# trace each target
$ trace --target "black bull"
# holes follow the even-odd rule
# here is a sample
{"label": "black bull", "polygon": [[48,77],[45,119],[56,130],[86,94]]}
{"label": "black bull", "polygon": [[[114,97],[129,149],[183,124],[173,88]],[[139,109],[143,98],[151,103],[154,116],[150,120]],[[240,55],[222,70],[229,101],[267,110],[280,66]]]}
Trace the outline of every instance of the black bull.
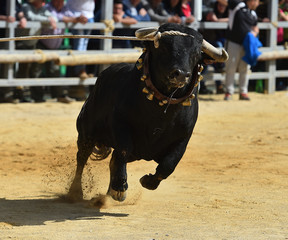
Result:
{"label": "black bull", "polygon": [[77,166],[75,177],[68,194],[70,198],[76,200],[83,198],[81,179],[84,167],[91,153],[98,160],[105,159],[114,148],[110,162],[110,184],[107,192],[116,200],[121,201],[125,199],[128,186],[127,181],[126,164],[133,161],[142,159],[153,160],[158,163],[155,174],[144,175],[140,180],[143,187],[152,190],[156,189],[162,180],[167,178],[174,170],[181,159],[191,136],[198,116],[197,86],[201,76],[202,63],[210,63],[216,61],[226,61],[227,55],[223,57],[223,53],[217,54],[207,51],[201,34],[190,28],[174,24],[166,24],[161,26],[156,30],[139,31],[137,35],[147,37],[152,35],[155,41],[144,41],[145,47],[142,55],[135,65],[122,63],[111,66],[101,73],[93,89],[83,106],[77,120],[78,139]]}

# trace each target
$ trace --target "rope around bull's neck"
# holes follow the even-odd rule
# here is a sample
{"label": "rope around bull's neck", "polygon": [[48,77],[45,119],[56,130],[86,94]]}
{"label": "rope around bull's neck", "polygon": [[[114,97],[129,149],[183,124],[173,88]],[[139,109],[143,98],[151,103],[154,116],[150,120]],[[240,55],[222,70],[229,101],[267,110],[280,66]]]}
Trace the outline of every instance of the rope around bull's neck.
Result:
{"label": "rope around bull's neck", "polygon": [[124,36],[117,36],[97,35],[51,35],[31,36],[26,36],[7,38],[0,38],[0,42],[17,41],[35,40],[52,39],[63,39],[68,38],[73,39],[78,38],[99,39],[105,39],[120,40],[124,40],[141,41],[145,40],[157,42],[162,37],[160,36],[171,35],[177,36],[175,35],[182,36],[194,36],[177,31],[166,31],[162,33],[158,32],[156,33],[152,36],[147,37],[147,36],[140,37]]}

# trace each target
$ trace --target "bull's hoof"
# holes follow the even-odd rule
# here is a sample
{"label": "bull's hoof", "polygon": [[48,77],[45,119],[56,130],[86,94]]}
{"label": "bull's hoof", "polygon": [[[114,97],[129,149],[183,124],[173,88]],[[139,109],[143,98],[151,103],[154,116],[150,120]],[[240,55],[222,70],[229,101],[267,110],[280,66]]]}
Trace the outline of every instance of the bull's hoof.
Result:
{"label": "bull's hoof", "polygon": [[144,175],[140,180],[141,185],[145,188],[149,189],[150,190],[155,190],[159,185],[161,181],[162,180],[160,180],[154,175],[150,174],[148,175]]}
{"label": "bull's hoof", "polygon": [[61,198],[65,199],[63,198],[67,199],[65,200],[72,203],[76,202],[80,202],[83,201],[83,194],[82,190],[80,191],[76,191],[72,189],[70,189],[68,193],[64,198],[64,196]]}
{"label": "bull's hoof", "polygon": [[126,191],[118,191],[114,190],[111,188],[110,187],[107,193],[109,195],[115,200],[121,202],[123,202],[126,198]]}

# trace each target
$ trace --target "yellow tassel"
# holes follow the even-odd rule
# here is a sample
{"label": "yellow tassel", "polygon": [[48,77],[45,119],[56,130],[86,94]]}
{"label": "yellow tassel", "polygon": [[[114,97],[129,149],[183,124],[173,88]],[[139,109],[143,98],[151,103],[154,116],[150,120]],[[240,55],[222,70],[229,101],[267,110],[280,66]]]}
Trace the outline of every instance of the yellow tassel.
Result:
{"label": "yellow tassel", "polygon": [[142,90],[142,92],[148,94],[149,92],[149,91],[145,86]]}
{"label": "yellow tassel", "polygon": [[192,104],[190,100],[188,99],[187,99],[181,104],[184,106],[191,106]]}
{"label": "yellow tassel", "polygon": [[160,103],[159,101],[159,105],[162,106],[168,103],[168,100],[162,100]]}
{"label": "yellow tassel", "polygon": [[200,72],[201,73],[202,72],[204,68],[203,65],[200,65],[199,73]]}
{"label": "yellow tassel", "polygon": [[146,96],[148,100],[152,101],[154,96],[154,94],[152,93],[150,93]]}
{"label": "yellow tassel", "polygon": [[146,81],[144,80],[148,77],[146,75],[142,75],[141,80],[142,81]]}
{"label": "yellow tassel", "polygon": [[139,62],[138,63],[137,61],[136,66],[139,71],[143,66],[143,64]]}

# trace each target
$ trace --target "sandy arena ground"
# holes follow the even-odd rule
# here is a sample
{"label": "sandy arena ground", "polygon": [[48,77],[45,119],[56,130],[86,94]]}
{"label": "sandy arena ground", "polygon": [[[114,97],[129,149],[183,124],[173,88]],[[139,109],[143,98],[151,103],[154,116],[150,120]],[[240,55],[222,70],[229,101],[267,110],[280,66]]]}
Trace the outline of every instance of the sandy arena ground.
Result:
{"label": "sandy arena ground", "polygon": [[252,102],[238,101],[238,96],[234,95],[234,101],[224,103],[222,95],[200,96],[200,110],[197,124],[185,155],[173,174],[166,180],[162,182],[157,190],[151,191],[142,188],[138,179],[148,173],[154,173],[156,163],[142,161],[128,164],[128,179],[129,187],[127,199],[121,204],[108,199],[105,206],[100,210],[94,207],[89,199],[106,192],[109,180],[108,167],[108,159],[101,162],[89,161],[84,174],[85,202],[70,204],[59,200],[58,196],[66,193],[74,174],[77,135],[75,127],[75,121],[83,102],[68,104],[49,102],[38,104],[0,104],[0,239],[51,239],[55,240],[94,239],[176,240],[183,239],[231,239],[256,240],[260,239],[279,240],[288,239],[288,91],[269,95],[251,93]]}

